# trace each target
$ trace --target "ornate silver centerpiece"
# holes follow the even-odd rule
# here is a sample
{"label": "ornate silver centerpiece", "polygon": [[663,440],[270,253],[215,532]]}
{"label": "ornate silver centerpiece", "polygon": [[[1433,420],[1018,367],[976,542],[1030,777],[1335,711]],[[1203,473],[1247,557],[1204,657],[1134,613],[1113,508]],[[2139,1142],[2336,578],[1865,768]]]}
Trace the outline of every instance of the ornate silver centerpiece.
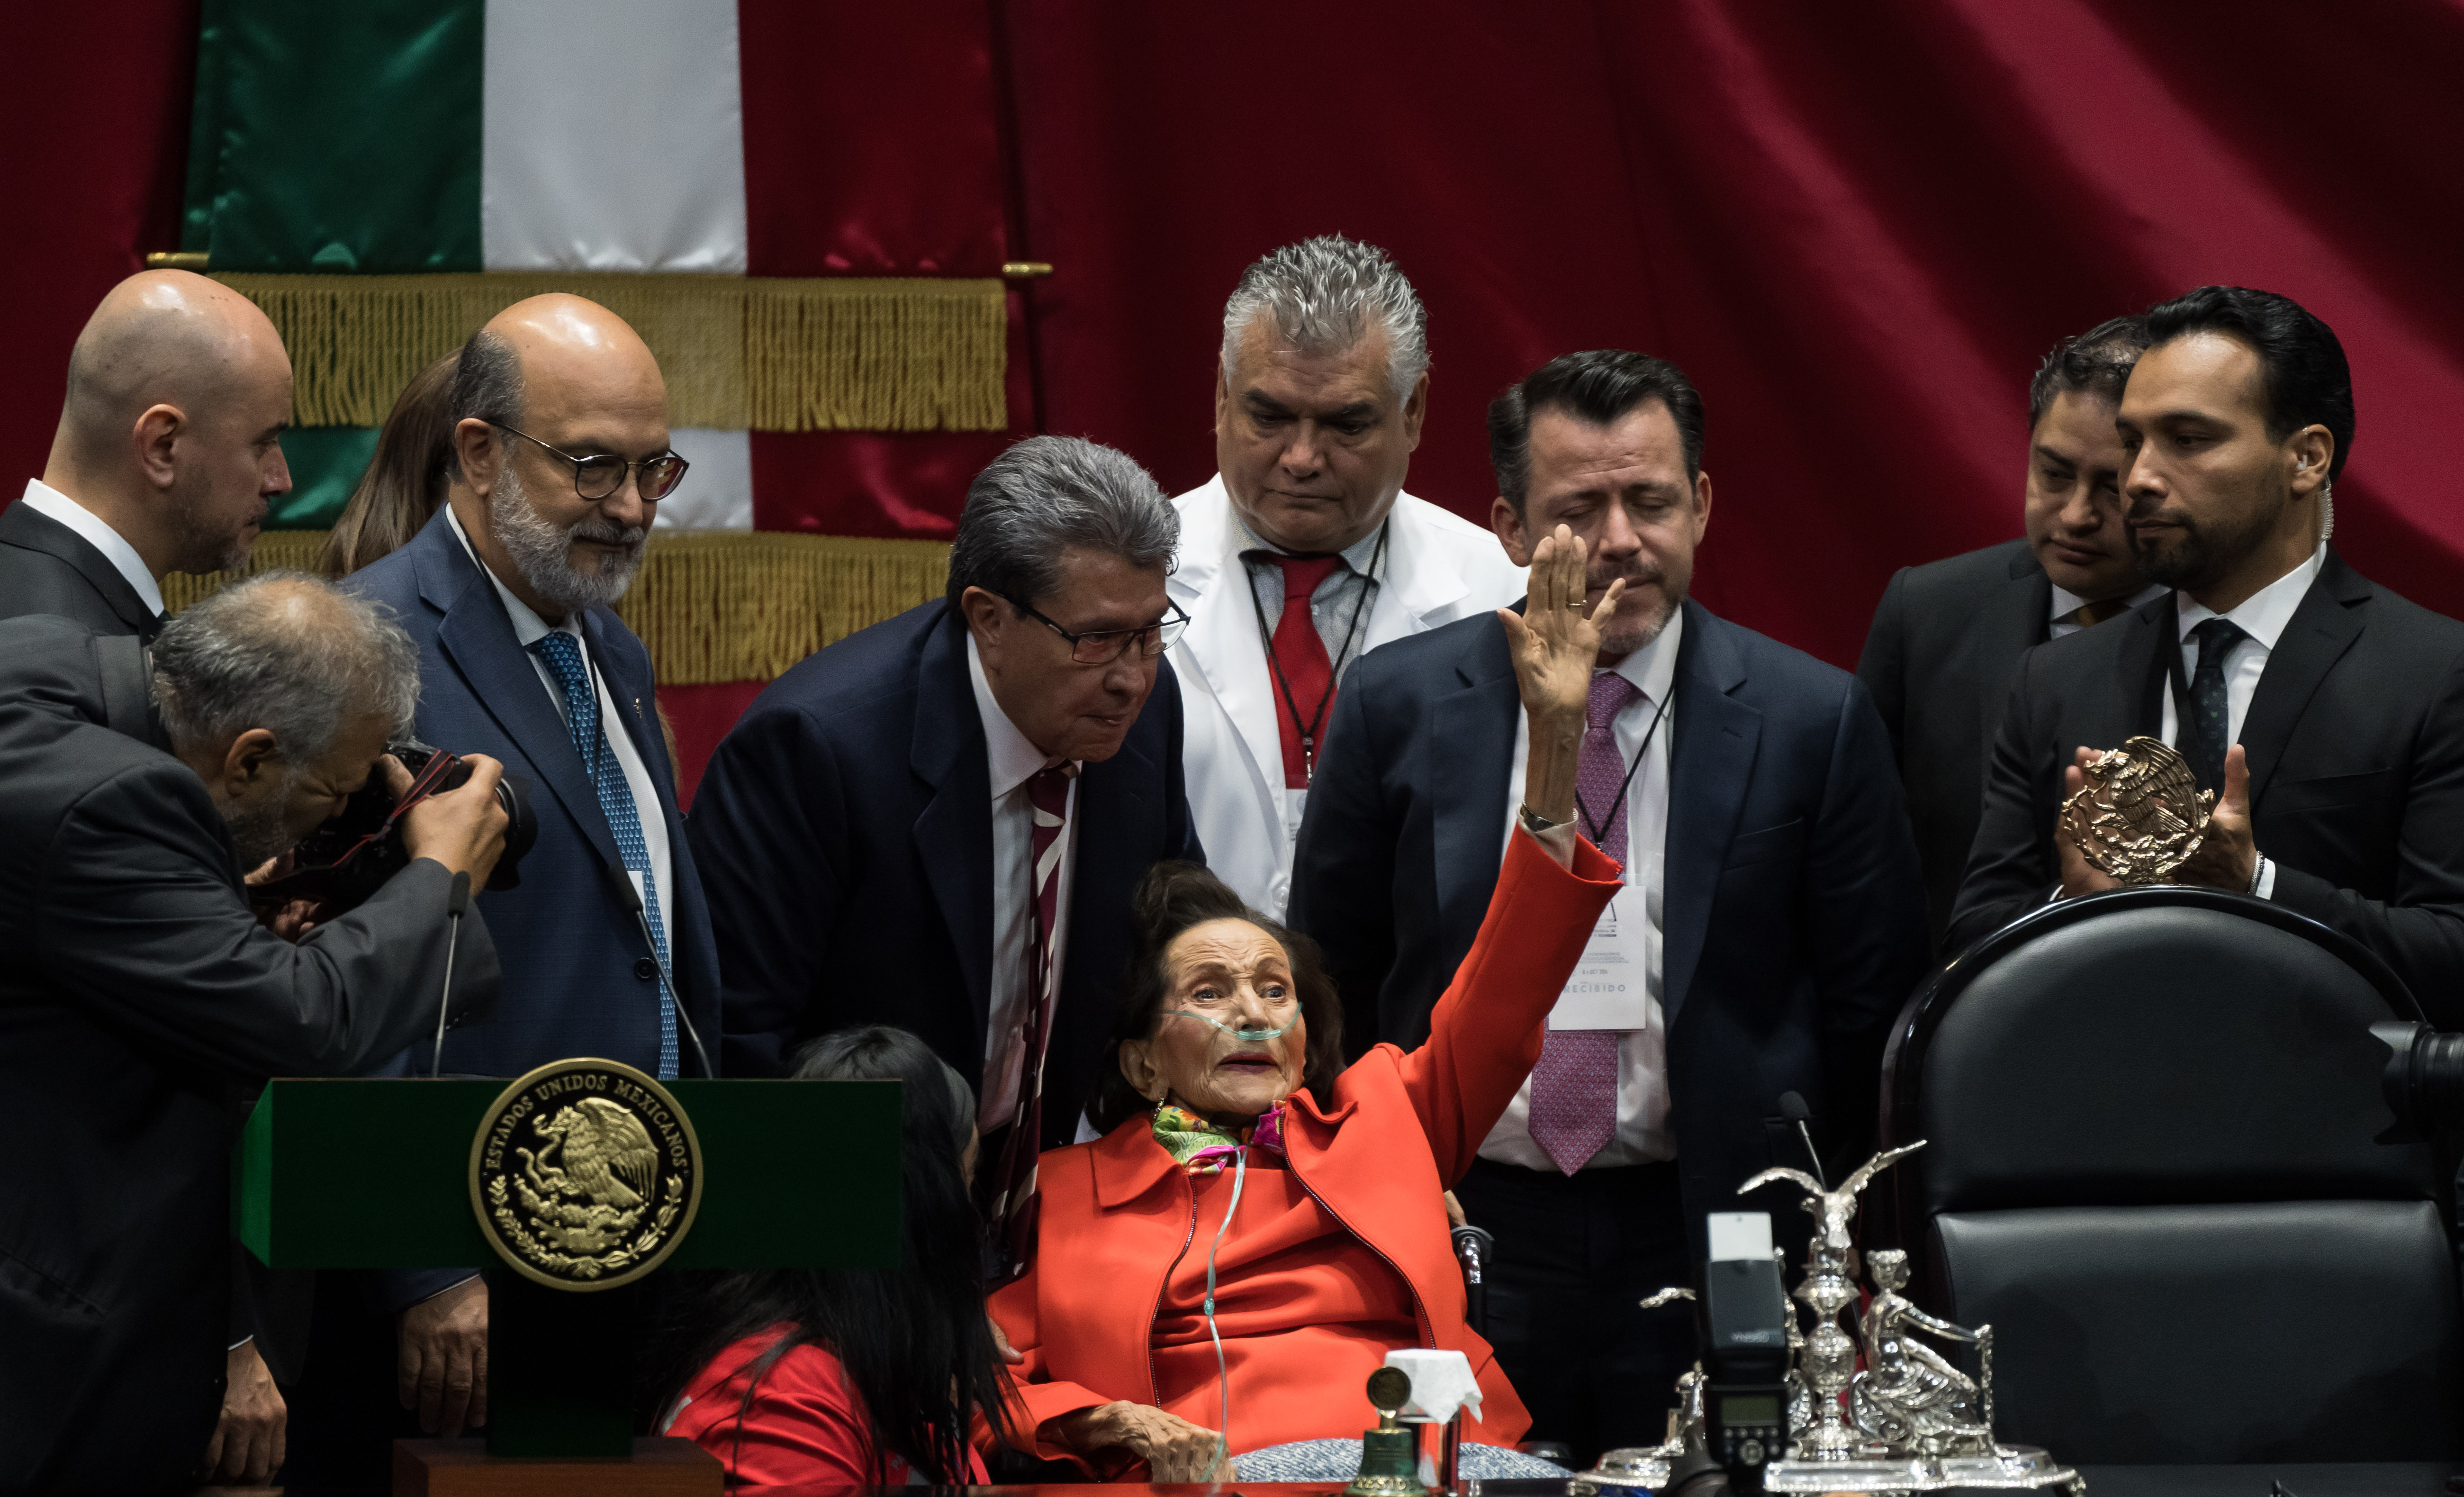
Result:
{"label": "ornate silver centerpiece", "polygon": [[[1777,1180],[1798,1185],[1817,1224],[1794,1297],[1813,1316],[1811,1328],[1790,1325],[1789,1451],[1762,1468],[1765,1490],[1791,1493],[1909,1493],[1955,1488],[2059,1491],[2084,1497],[2085,1482],[2039,1448],[1997,1443],[1992,1433],[1992,1327],[1965,1328],[1930,1315],[1903,1297],[1909,1267],[1903,1251],[1879,1248],[1865,1256],[1875,1294],[1861,1317],[1844,1315],[1858,1301],[1852,1231],[1861,1192],[1883,1168],[1925,1146],[1922,1141],[1878,1155],[1833,1190],[1802,1172],[1776,1168],[1747,1180],[1739,1194]],[[1571,1486],[1577,1497],[1591,1497],[1604,1487],[1661,1488],[1675,1464],[1705,1446],[1704,1376],[1700,1365],[1678,1381],[1681,1407],[1670,1415],[1668,1437],[1660,1446],[1609,1452]],[[1977,1345],[1981,1378],[1970,1378],[1925,1336]],[[1650,1309],[1694,1293],[1682,1288],[1662,1290],[1642,1303]]]}
{"label": "ornate silver centerpiece", "polygon": [[2136,735],[2120,749],[2101,752],[2082,767],[2083,788],[2064,803],[2063,812],[2087,861],[2101,871],[2128,887],[2165,883],[2196,853],[2204,840],[2216,794],[2198,790],[2189,763],[2174,750],[2156,737]]}

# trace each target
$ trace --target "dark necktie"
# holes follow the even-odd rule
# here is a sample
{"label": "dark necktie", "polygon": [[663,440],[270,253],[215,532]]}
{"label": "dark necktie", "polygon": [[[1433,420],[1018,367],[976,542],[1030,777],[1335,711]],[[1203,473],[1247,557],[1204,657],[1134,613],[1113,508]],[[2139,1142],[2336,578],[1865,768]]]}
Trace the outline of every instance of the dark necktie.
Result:
{"label": "dark necktie", "polygon": [[1051,937],[1063,914],[1058,907],[1058,874],[1063,858],[1069,783],[1077,769],[1073,763],[1042,769],[1025,782],[1033,816],[1030,851],[1033,881],[1027,989],[1018,1102],[998,1165],[991,1215],[1001,1241],[1001,1258],[1011,1273],[1023,1266],[1032,1238],[1041,1114],[1041,1090],[1050,1024],[1054,983]]}
{"label": "dark necktie", "polygon": [[2235,644],[2249,635],[2235,624],[2219,616],[2195,625],[2189,636],[2198,642],[2199,653],[2190,683],[2188,717],[2179,726],[2177,748],[2189,762],[2201,787],[2222,793],[2225,756],[2230,742],[2230,700],[2225,679],[2225,660]]}
{"label": "dark necktie", "polygon": [[1306,789],[1333,700],[1332,665],[1313,618],[1312,600],[1316,588],[1344,563],[1340,557],[1303,558],[1273,553],[1252,553],[1273,562],[1284,573],[1284,607],[1270,643],[1270,667],[1276,678],[1286,787]]}
{"label": "dark necktie", "polygon": [[[1619,1034],[1609,1030],[1545,1030],[1542,1053],[1532,1072],[1528,1130],[1532,1138],[1566,1176],[1573,1174],[1613,1138],[1617,1117]],[[1587,727],[1578,755],[1577,792],[1602,853],[1629,863],[1628,802],[1623,792],[1628,768],[1616,741],[1615,721],[1627,706],[1643,696],[1639,688],[1615,671],[1594,673],[1587,709]]]}
{"label": "dark necktie", "polygon": [[668,983],[669,948],[658,902],[656,887],[633,794],[602,729],[597,692],[576,638],[562,630],[552,630],[534,646],[561,686],[565,700],[567,725],[627,870],[641,876],[644,917],[659,966],[660,1046],[657,1075],[663,1080],[676,1078],[680,1068],[674,996]]}

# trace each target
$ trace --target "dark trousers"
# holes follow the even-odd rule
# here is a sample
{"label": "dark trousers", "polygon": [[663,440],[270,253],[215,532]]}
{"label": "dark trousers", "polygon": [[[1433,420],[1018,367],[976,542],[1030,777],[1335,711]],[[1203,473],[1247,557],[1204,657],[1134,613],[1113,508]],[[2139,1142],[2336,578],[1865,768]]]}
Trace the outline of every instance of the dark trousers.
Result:
{"label": "dark trousers", "polygon": [[1586,1169],[1571,1177],[1480,1159],[1455,1189],[1469,1222],[1494,1235],[1494,1261],[1486,1274],[1486,1337],[1533,1420],[1527,1440],[1567,1443],[1584,1467],[1602,1450],[1658,1443],[1665,1435],[1666,1412],[1676,1404],[1675,1383],[1699,1355],[1693,1308],[1689,1301],[1646,1312],[1638,1302],[1660,1288],[1693,1283],[1676,1163]]}

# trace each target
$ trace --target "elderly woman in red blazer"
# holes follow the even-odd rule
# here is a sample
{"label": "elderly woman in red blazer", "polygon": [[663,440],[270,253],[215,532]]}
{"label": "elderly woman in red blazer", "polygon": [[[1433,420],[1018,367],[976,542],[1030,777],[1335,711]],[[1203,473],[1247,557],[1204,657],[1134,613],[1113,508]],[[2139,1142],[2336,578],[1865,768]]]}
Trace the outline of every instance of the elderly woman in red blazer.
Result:
{"label": "elderly woman in red blazer", "polygon": [[1104,1138],[1043,1156],[1033,1266],[993,1296],[991,1312],[1025,1360],[1010,1370],[1023,1408],[1013,1424],[1021,1447],[1107,1475],[1202,1480],[1223,1455],[1316,1438],[1356,1436],[1369,1420],[1362,1384],[1390,1350],[1429,1346],[1465,1352],[1484,1392],[1478,1440],[1511,1446],[1529,1420],[1487,1346],[1470,1328],[1441,1201],[1538,1059],[1545,1023],[1619,877],[1617,866],[1573,833],[1575,771],[1600,618],[1617,605],[1620,581],[1587,619],[1583,546],[1563,527],[1537,549],[1525,613],[1504,611],[1529,728],[1525,820],[1511,840],[1480,937],[1433,1014],[1430,1039],[1409,1053],[1383,1044],[1343,1070],[1339,1005],[1308,943],[1255,914],[1201,868],[1160,865],[1139,892],[1131,995],[1115,1030],[1116,1069],[1092,1112]]}

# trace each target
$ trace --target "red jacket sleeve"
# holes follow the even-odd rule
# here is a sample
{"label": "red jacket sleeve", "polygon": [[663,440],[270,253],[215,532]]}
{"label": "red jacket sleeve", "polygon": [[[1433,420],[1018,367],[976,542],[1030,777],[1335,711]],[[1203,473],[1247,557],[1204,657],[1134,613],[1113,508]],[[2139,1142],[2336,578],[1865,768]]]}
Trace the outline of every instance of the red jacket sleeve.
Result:
{"label": "red jacket sleeve", "polygon": [[764,1373],[746,1405],[740,1367],[714,1388],[708,1388],[679,1412],[667,1433],[690,1438],[717,1458],[731,1474],[731,1485],[874,1485],[879,1482],[869,1420],[833,1354],[808,1343],[792,1349]]}
{"label": "red jacket sleeve", "polygon": [[1103,1474],[1077,1453],[1051,1442],[1042,1431],[1045,1422],[1075,1412],[1113,1402],[1115,1398],[1072,1382],[1052,1380],[1040,1335],[1037,1296],[1040,1263],[1031,1260],[1027,1271],[991,1295],[987,1309],[1014,1349],[1025,1357],[1024,1362],[1007,1367],[1014,1400],[1010,1411],[1012,1446],[1045,1461],[1073,1461],[1092,1473]]}
{"label": "red jacket sleeve", "polygon": [[1442,1178],[1449,1186],[1461,1178],[1539,1058],[1546,1020],[1570,978],[1601,914],[1621,885],[1621,867],[1578,836],[1572,870],[1562,869],[1528,833],[1518,829],[1509,840],[1495,891],[1475,942],[1432,1011],[1430,1038],[1398,1061],[1398,1068]]}

